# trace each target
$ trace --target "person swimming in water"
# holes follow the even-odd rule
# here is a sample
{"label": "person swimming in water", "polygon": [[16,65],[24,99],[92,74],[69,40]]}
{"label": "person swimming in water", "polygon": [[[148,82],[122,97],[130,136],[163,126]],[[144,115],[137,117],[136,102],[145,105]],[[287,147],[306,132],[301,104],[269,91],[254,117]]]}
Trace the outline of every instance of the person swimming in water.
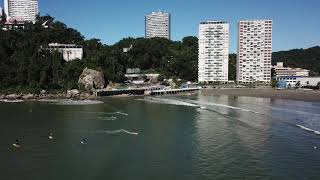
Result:
{"label": "person swimming in water", "polygon": [[86,145],[87,143],[86,139],[84,138],[79,142],[83,145]]}
{"label": "person swimming in water", "polygon": [[13,145],[13,146],[18,148],[22,146],[21,145],[18,139],[16,139],[14,144]]}
{"label": "person swimming in water", "polygon": [[48,138],[50,139],[48,140],[53,140],[54,139],[53,134],[52,132],[50,133]]}

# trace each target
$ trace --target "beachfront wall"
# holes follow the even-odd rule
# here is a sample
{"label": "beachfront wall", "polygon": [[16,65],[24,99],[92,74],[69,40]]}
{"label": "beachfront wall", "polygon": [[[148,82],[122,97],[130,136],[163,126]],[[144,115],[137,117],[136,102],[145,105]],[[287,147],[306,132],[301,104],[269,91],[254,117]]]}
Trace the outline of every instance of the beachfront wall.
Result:
{"label": "beachfront wall", "polygon": [[320,84],[320,77],[304,77],[302,78],[298,78],[297,81],[300,81],[300,85],[303,86],[317,86],[318,84],[319,82]]}
{"label": "beachfront wall", "polygon": [[96,95],[99,96],[112,96],[127,95],[144,95],[145,90],[144,89],[138,90],[139,89],[134,89],[132,90],[119,90],[103,91],[98,91]]}
{"label": "beachfront wall", "polygon": [[320,81],[320,77],[304,77],[290,76],[286,76],[284,77],[277,77],[277,81],[285,81],[287,83],[287,87],[294,87],[298,85],[301,87],[306,87],[317,86]]}
{"label": "beachfront wall", "polygon": [[187,93],[197,91],[201,89],[197,88],[187,88],[185,89],[178,89],[162,90],[158,90],[152,91],[151,90],[150,95],[167,95],[174,94]]}
{"label": "beachfront wall", "polygon": [[101,90],[97,92],[96,91],[96,96],[111,96],[128,95],[159,95],[174,94],[185,93],[197,91],[200,89],[198,88],[194,88],[178,89],[162,90],[158,88],[148,88],[146,89],[133,89],[115,90],[108,91],[106,90]]}

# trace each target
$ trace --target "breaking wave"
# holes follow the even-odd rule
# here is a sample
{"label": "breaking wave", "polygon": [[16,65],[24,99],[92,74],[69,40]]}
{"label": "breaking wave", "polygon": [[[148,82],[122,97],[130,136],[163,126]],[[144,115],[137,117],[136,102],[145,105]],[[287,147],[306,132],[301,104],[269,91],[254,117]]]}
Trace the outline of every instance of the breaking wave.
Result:
{"label": "breaking wave", "polygon": [[61,105],[92,105],[101,104],[105,103],[103,101],[91,100],[60,100],[54,104]]}
{"label": "breaking wave", "polygon": [[312,132],[318,135],[320,135],[320,131],[317,131],[306,127],[298,124],[295,125],[302,129],[307,131]]}
{"label": "breaking wave", "polygon": [[173,105],[182,106],[197,107],[201,107],[198,105],[194,104],[178,100],[169,99],[159,98],[143,98],[145,99],[140,99],[138,100],[144,101],[149,103],[166,104]]}
{"label": "breaking wave", "polygon": [[125,116],[129,116],[129,114],[121,112],[113,112],[111,113],[106,113],[104,114],[116,115],[116,114]]}
{"label": "breaking wave", "polygon": [[[245,112],[249,112],[257,114],[262,114],[262,113],[247,109],[236,107],[227,105],[214,103],[210,102],[203,102],[190,100],[190,101],[187,102],[195,103],[197,104],[210,106],[223,107],[231,109],[245,111]],[[206,107],[202,106],[198,106],[202,109],[206,109]]]}
{"label": "breaking wave", "polygon": [[110,117],[98,117],[97,119],[101,120],[102,121],[114,121],[118,118],[116,117],[112,117],[114,116]]}
{"label": "breaking wave", "polygon": [[[36,101],[40,102],[53,103],[57,103],[62,100],[52,99],[40,99]],[[65,99],[64,101],[66,101]]]}
{"label": "breaking wave", "polygon": [[124,134],[135,135],[135,136],[140,134],[136,132],[132,132],[124,129],[119,129],[121,130],[112,130],[114,131],[106,130],[91,131],[87,130],[78,130],[73,132],[77,133],[81,133],[96,134],[112,134],[110,135],[117,134]]}
{"label": "breaking wave", "polygon": [[122,112],[89,112],[83,111],[78,113],[87,114],[93,114],[108,115],[118,115],[129,116],[129,114]]}
{"label": "breaking wave", "polygon": [[0,100],[0,102],[11,103],[16,103],[25,102],[22,100],[11,100],[4,99]]}

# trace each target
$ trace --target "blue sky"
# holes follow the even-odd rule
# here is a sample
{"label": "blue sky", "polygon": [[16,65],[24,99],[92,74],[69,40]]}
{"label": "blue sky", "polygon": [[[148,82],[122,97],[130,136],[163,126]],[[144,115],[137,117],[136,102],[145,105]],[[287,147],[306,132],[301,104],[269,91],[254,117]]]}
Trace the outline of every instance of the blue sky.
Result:
{"label": "blue sky", "polygon": [[172,14],[172,40],[180,40],[186,36],[198,36],[198,25],[200,21],[209,20],[224,20],[230,22],[230,48],[231,52],[236,52],[237,42],[237,21],[244,19],[271,19],[274,21],[273,34],[273,51],[286,50],[296,48],[307,48],[313,46],[320,45],[320,0],[89,0],[40,0],[40,10],[42,15],[49,14],[57,19],[78,30],[87,38],[97,38],[101,39],[103,43],[112,44],[125,37],[144,37],[144,16],[153,11],[163,10]]}

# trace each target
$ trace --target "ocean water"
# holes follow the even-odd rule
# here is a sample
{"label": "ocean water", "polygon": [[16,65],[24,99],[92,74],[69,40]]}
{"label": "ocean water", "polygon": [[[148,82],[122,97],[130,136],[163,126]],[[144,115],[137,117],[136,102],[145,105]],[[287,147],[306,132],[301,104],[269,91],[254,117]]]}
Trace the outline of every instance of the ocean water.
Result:
{"label": "ocean water", "polygon": [[[98,101],[82,102],[59,101],[25,102],[0,102],[0,179],[7,180],[62,180],[83,179],[90,180],[123,179],[127,180],[174,179],[190,180],[201,179],[298,179],[320,179],[320,103],[260,98],[228,96],[203,96],[200,91],[197,95],[185,96],[108,98],[103,98],[103,103]],[[22,148],[14,148],[12,145],[18,138]],[[54,140],[48,140],[49,132],[53,133]],[[85,146],[79,142],[83,139],[87,140]]]}

